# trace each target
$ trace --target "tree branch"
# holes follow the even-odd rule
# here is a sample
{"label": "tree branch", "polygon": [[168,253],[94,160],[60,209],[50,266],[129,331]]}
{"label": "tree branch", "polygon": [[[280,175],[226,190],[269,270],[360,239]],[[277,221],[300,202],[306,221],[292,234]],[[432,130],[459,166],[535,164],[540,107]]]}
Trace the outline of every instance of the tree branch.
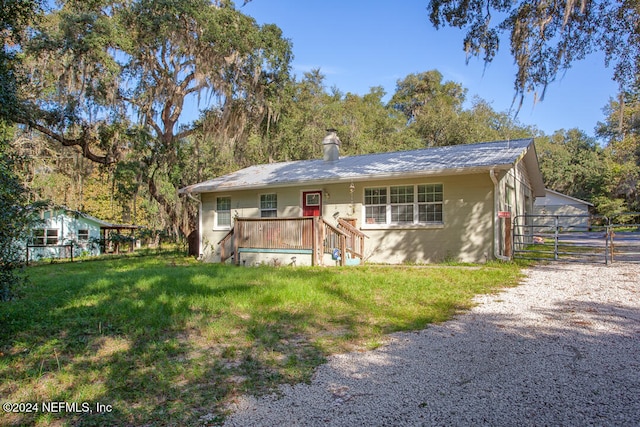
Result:
{"label": "tree branch", "polygon": [[189,129],[187,129],[180,132],[173,137],[177,140],[180,140],[188,137],[195,133],[197,129],[193,128]]}
{"label": "tree branch", "polygon": [[91,137],[87,128],[83,126],[82,135],[78,138],[70,139],[48,128],[33,121],[21,117],[17,117],[16,120],[18,123],[26,125],[40,132],[50,138],[60,143],[64,146],[70,147],[75,146],[80,148],[83,156],[89,160],[99,164],[108,165],[117,162],[117,158],[112,158],[108,155],[101,156],[92,152],[90,148],[93,138]]}

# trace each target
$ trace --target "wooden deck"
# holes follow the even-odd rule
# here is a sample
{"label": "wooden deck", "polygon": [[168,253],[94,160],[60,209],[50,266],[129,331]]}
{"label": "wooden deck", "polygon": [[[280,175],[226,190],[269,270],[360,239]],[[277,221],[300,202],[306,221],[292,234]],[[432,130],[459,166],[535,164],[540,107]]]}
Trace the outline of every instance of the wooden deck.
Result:
{"label": "wooden deck", "polygon": [[[311,255],[312,265],[322,265],[324,254],[339,255],[337,260],[340,265],[357,263],[364,264],[364,240],[367,236],[348,222],[342,219],[338,219],[338,225],[334,226],[325,221],[320,217],[299,217],[297,218],[235,218],[233,227],[223,239],[219,241],[221,262],[225,262],[232,257],[235,264],[240,264],[240,254],[249,252],[258,253],[278,253],[307,254]],[[350,261],[358,259],[358,262]]]}

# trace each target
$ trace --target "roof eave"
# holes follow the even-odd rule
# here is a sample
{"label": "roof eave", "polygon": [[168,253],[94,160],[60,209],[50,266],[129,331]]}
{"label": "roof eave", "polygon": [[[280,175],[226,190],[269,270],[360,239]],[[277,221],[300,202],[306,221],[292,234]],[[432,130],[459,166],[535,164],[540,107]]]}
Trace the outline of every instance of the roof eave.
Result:
{"label": "roof eave", "polygon": [[587,201],[574,197],[549,189],[546,189],[545,192],[553,193],[554,194],[558,196],[566,198],[589,206],[592,207],[595,205]]}
{"label": "roof eave", "polygon": [[542,174],[540,168],[536,150],[535,148],[535,144],[532,139],[532,142],[527,149],[523,156],[523,160],[528,172],[534,197],[543,197],[546,195],[546,191]]}
{"label": "roof eave", "polygon": [[257,190],[278,188],[297,187],[303,185],[321,185],[336,184],[346,182],[359,182],[390,179],[415,178],[429,176],[442,176],[479,173],[486,172],[492,169],[497,170],[507,170],[511,168],[513,164],[495,164],[462,168],[457,168],[426,170],[408,173],[404,172],[380,174],[371,174],[355,176],[346,176],[335,178],[301,180],[288,182],[277,183],[270,183],[230,186],[220,186],[200,184],[189,186],[179,190],[179,194],[188,194],[217,193],[235,191]]}

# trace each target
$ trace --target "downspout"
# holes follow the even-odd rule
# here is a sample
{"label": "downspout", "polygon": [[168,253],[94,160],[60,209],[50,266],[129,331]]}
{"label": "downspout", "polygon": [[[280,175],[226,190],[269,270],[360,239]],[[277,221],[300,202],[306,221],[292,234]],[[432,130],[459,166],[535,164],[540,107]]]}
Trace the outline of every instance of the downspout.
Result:
{"label": "downspout", "polygon": [[499,224],[497,216],[497,213],[499,209],[499,184],[495,174],[495,168],[491,168],[489,172],[491,180],[494,184],[494,213],[493,217],[494,225],[494,258],[504,261],[510,261],[509,258],[504,256],[499,253],[499,248],[500,244],[499,237]]}
{"label": "downspout", "polygon": [[201,260],[203,259],[204,255],[201,251],[202,251],[202,203],[201,199],[193,196],[191,192],[186,192],[188,198],[198,203],[198,218],[199,222],[198,229],[198,259]]}

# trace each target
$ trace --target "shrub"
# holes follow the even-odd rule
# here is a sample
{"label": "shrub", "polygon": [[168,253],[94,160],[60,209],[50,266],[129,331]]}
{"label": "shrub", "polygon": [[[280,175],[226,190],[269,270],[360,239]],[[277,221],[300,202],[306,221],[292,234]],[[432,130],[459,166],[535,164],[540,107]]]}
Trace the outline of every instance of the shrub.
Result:
{"label": "shrub", "polygon": [[31,227],[38,221],[36,213],[44,204],[28,204],[26,198],[26,191],[17,178],[13,170],[13,158],[7,153],[7,141],[0,139],[0,301],[5,301],[13,298],[15,287],[25,279],[21,273],[28,233]]}

